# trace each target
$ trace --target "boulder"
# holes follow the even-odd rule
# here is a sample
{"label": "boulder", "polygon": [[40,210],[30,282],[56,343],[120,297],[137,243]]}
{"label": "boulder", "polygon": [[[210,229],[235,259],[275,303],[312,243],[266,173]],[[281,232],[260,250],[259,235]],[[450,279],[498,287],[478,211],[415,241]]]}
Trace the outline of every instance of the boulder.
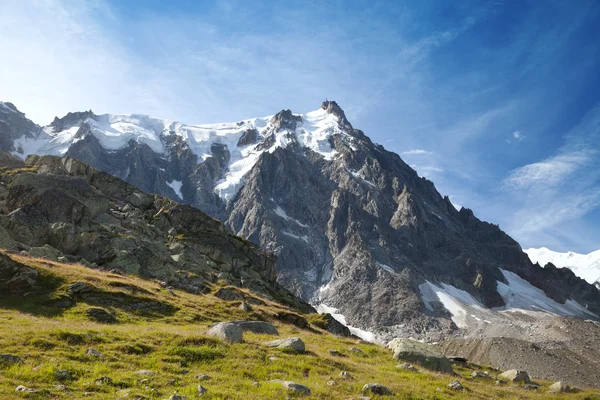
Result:
{"label": "boulder", "polygon": [[401,363],[396,366],[396,368],[403,369],[411,371],[416,372],[417,370],[414,366],[408,363]]}
{"label": "boulder", "polygon": [[304,385],[299,384],[292,381],[274,380],[272,380],[268,382],[274,383],[278,383],[282,385],[288,392],[293,393],[299,395],[309,395],[312,393],[311,392],[310,388]]}
{"label": "boulder", "polygon": [[245,332],[247,331],[259,334],[279,335],[278,331],[273,324],[269,322],[259,321],[232,321],[230,322],[237,325]]}
{"label": "boulder", "polygon": [[37,390],[23,386],[24,385],[20,385],[16,387],[15,391],[19,392],[30,393],[37,393]]}
{"label": "boulder", "polygon": [[559,381],[552,384],[549,388],[549,392],[552,393],[556,394],[561,393],[573,393],[578,391],[577,389],[573,388],[561,381]]}
{"label": "boulder", "polygon": [[63,381],[73,380],[74,378],[73,374],[71,371],[63,369],[58,369],[60,370],[55,370],[53,374],[55,379],[62,382]]}
{"label": "boulder", "polygon": [[224,341],[232,343],[242,343],[243,332],[242,328],[238,325],[234,323],[228,322],[222,322],[212,327],[207,333],[208,336],[212,336]]}
{"label": "boulder", "polygon": [[369,384],[365,384],[362,389],[362,392],[368,394],[368,393],[381,396],[389,396],[393,395],[393,394],[392,390],[383,385],[375,383],[371,383]]}
{"label": "boulder", "polygon": [[268,342],[265,344],[269,347],[275,347],[280,349],[297,353],[301,353],[305,352],[305,344],[301,339],[294,337],[291,338],[281,339]]}
{"label": "boulder", "polygon": [[135,372],[136,375],[149,376],[153,376],[157,374],[155,372],[150,370],[143,369]]}
{"label": "boulder", "polygon": [[103,357],[103,354],[100,352],[92,348],[88,348],[85,352],[86,355],[99,358]]}
{"label": "boulder", "polygon": [[22,361],[20,357],[9,354],[0,354],[0,364],[5,364],[9,365],[16,364],[20,364],[23,362]]}
{"label": "boulder", "polygon": [[471,378],[490,378],[489,374],[487,372],[483,371],[473,371],[471,374]]}
{"label": "boulder", "polygon": [[201,396],[205,395],[208,391],[208,390],[200,385],[198,385],[198,392],[199,396]]}
{"label": "boulder", "polygon": [[514,369],[512,370],[508,370],[501,374],[496,377],[500,380],[504,380],[515,383],[526,383],[524,384],[530,383],[530,379],[528,373],[524,371]]}
{"label": "boulder", "polygon": [[394,358],[400,360],[408,361],[417,363],[423,367],[432,370],[447,373],[453,373],[451,362],[441,353],[436,349],[433,346],[410,339],[394,339],[387,346],[392,349]]}
{"label": "boulder", "polygon": [[360,356],[366,357],[366,353],[362,350],[359,348],[355,347],[351,347],[350,350],[352,352]]}
{"label": "boulder", "polygon": [[453,380],[448,386],[449,389],[456,391],[461,391],[465,390],[464,386],[457,380]]}

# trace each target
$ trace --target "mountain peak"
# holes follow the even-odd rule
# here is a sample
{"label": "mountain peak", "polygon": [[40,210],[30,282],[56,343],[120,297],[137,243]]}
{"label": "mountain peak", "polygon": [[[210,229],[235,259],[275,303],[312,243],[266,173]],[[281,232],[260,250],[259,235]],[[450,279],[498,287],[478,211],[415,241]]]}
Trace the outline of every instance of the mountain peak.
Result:
{"label": "mountain peak", "polygon": [[88,118],[95,118],[96,116],[92,110],[80,112],[68,112],[65,116],[61,118],[55,117],[53,121],[50,125],[53,129],[54,132],[60,132],[64,130],[74,126],[84,121]]}
{"label": "mountain peak", "polygon": [[346,118],[344,110],[334,101],[325,100],[321,105],[321,108],[327,112],[334,115],[338,118],[341,125],[349,129],[354,129],[350,123]]}

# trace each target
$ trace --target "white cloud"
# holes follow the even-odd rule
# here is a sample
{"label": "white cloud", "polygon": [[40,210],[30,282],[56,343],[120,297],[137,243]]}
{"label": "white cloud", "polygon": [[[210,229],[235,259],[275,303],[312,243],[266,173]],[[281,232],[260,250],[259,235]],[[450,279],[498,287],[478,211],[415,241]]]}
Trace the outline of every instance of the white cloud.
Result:
{"label": "white cloud", "polygon": [[523,140],[526,137],[519,131],[514,131],[512,135],[514,139],[518,140],[519,141]]}
{"label": "white cloud", "polygon": [[505,188],[514,189],[527,189],[533,191],[535,195],[546,192],[554,188],[559,185],[567,179],[575,172],[587,164],[593,156],[593,153],[586,151],[579,151],[551,157],[542,161],[526,165],[512,171],[504,181]]}
{"label": "white cloud", "polygon": [[429,155],[433,154],[433,152],[421,149],[412,149],[414,150],[410,150],[402,152],[401,155],[405,156],[420,155]]}

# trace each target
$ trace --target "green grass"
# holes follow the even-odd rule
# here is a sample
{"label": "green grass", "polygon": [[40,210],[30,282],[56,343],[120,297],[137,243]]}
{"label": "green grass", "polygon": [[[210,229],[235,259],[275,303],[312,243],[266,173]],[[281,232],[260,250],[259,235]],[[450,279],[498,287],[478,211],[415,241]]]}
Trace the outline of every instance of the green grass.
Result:
{"label": "green grass", "polygon": [[[51,284],[46,292],[35,296],[16,299],[0,297],[0,352],[21,356],[22,365],[0,365],[0,399],[111,399],[128,398],[166,399],[175,392],[196,400],[199,383],[208,390],[205,399],[284,399],[290,396],[277,384],[266,382],[275,379],[291,380],[309,386],[313,392],[307,399],[337,399],[358,398],[365,383],[381,383],[392,389],[395,395],[389,399],[557,399],[600,399],[600,390],[587,390],[583,393],[554,396],[546,393],[551,382],[543,382],[539,393],[528,392],[518,386],[496,387],[493,379],[466,379],[477,366],[455,369],[468,392],[455,393],[445,387],[456,377],[424,371],[417,373],[396,369],[390,351],[376,345],[360,343],[353,339],[332,336],[321,329],[325,326],[321,316],[303,315],[312,325],[307,331],[278,320],[273,315],[290,310],[266,299],[263,305],[254,305],[249,313],[238,310],[239,302],[221,301],[210,294],[196,295],[175,291],[175,297],[159,287],[158,282],[127,276],[112,275],[77,265],[68,265],[11,255],[16,260],[39,269]],[[118,305],[105,308],[116,316],[120,323],[105,325],[89,321],[85,315],[87,308],[99,305],[80,302],[67,309],[52,308],[51,303],[66,294],[66,285],[76,281],[85,281],[94,285],[103,296],[116,296],[131,302],[152,301],[168,305],[168,313],[137,313]],[[283,337],[299,336],[306,344],[307,353],[293,354],[266,347],[263,342],[274,340],[273,336],[244,333],[244,344],[228,344],[204,335],[213,322],[239,319],[268,320],[274,323]],[[15,389],[19,384],[39,390],[36,394],[15,393]],[[60,382],[60,369],[72,372],[73,379]],[[355,379],[347,381],[338,378],[340,371],[348,371]],[[157,375],[143,376],[135,373],[143,369],[154,371]],[[102,353],[103,357],[94,357],[85,353],[90,348]],[[328,349],[339,350],[345,357],[330,356]],[[207,374],[212,378],[201,382],[195,377],[199,374]],[[351,347],[361,348],[366,356],[349,351]],[[333,379],[340,383],[336,386],[328,386],[326,382]],[[66,385],[67,391],[56,388],[58,384]]]}

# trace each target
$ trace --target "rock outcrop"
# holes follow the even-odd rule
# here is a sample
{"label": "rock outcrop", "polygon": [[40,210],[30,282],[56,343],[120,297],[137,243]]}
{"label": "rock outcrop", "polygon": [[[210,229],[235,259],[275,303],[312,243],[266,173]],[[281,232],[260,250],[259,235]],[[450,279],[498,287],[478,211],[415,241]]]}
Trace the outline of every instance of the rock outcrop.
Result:
{"label": "rock outcrop", "polygon": [[[89,267],[159,279],[168,287],[176,287],[196,294],[205,291],[205,283],[213,283],[220,280],[235,287],[244,288],[291,306],[297,310],[310,312],[312,308],[289,292],[276,282],[275,257],[260,250],[250,242],[232,234],[224,225],[195,208],[155,195],[147,194],[121,180],[74,159],[49,156],[29,156],[22,168],[0,171],[0,220],[0,240],[8,250],[27,252],[31,256],[57,261],[81,263]],[[3,293],[18,294],[35,291],[38,270],[22,266],[0,253],[0,289]],[[84,282],[68,287],[69,295],[76,300],[90,294],[94,289]]]}

